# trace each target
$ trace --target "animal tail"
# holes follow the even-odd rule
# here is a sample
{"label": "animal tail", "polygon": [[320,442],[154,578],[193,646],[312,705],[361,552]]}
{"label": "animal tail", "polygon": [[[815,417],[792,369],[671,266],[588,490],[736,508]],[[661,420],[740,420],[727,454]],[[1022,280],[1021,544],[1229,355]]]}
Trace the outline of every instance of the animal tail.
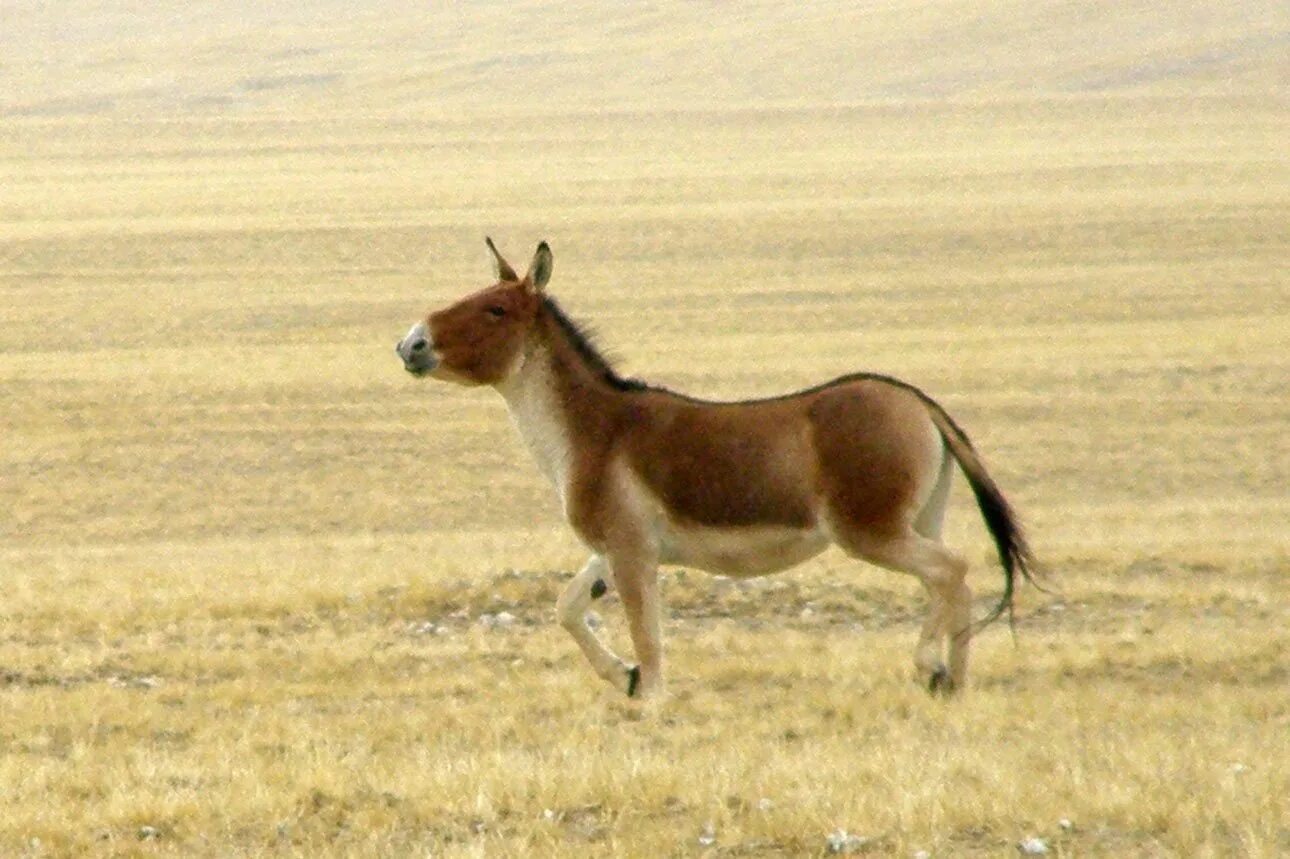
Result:
{"label": "animal tail", "polygon": [[1004,575],[1004,591],[998,604],[977,626],[982,627],[993,622],[1006,612],[1011,626],[1014,621],[1014,594],[1018,575],[1042,591],[1046,589],[1035,580],[1032,571],[1034,559],[1017,516],[1000,489],[990,476],[966,434],[941,406],[925,396],[931,416],[949,451],[962,470],[973,492],[987,527],[995,543]]}

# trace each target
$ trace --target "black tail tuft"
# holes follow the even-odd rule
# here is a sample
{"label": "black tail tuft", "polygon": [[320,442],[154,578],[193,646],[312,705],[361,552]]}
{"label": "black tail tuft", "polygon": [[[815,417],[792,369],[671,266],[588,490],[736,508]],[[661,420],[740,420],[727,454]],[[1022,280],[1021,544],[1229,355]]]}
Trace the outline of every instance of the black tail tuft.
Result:
{"label": "black tail tuft", "polygon": [[997,606],[976,625],[983,628],[1007,612],[1010,626],[1014,623],[1014,593],[1018,574],[1031,584],[1043,591],[1032,575],[1033,557],[1015,513],[996,485],[984,474],[967,471],[966,475],[988,529],[995,543],[1004,575],[1004,591]]}
{"label": "black tail tuft", "polygon": [[1035,580],[1033,556],[1017,517],[1001,491],[989,475],[967,435],[943,407],[921,390],[905,383],[883,377],[888,382],[907,389],[919,397],[930,410],[931,416],[951,454],[957,462],[969,483],[989,531],[995,543],[1005,578],[1004,590],[999,602],[991,612],[974,626],[978,629],[994,622],[1006,612],[1009,618],[1010,627],[1014,625],[1014,596],[1018,575],[1040,591],[1051,592]]}
{"label": "black tail tuft", "polygon": [[1048,591],[1036,581],[1032,571],[1034,559],[1017,516],[1000,490],[986,471],[967,435],[945,410],[923,394],[924,399],[942,420],[938,421],[942,434],[958,462],[973,492],[988,529],[996,545],[1005,580],[1004,590],[999,602],[989,614],[975,625],[978,629],[994,622],[1006,612],[1011,627],[1014,623],[1014,595],[1018,575],[1041,591]]}

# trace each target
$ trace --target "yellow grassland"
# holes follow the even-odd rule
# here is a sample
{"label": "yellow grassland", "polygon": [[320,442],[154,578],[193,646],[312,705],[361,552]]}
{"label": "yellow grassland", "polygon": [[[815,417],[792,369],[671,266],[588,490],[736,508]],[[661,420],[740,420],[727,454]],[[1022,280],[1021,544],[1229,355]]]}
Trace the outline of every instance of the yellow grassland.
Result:
{"label": "yellow grassland", "polygon": [[[838,829],[865,855],[1010,856],[1031,836],[1060,856],[1276,856],[1290,854],[1290,284],[1290,122],[1278,95],[1195,94],[1167,89],[1149,93],[675,108],[645,104],[612,110],[511,103],[495,111],[286,110],[202,115],[10,115],[0,125],[0,855],[190,856],[823,856]],[[1015,641],[1001,625],[978,638],[969,695],[934,701],[914,681],[910,656],[924,601],[915,582],[829,553],[783,576],[740,582],[666,570],[669,697],[640,713],[598,682],[552,616],[556,594],[584,558],[494,393],[418,382],[403,374],[391,347],[424,311],[488,283],[487,233],[522,267],[541,238],[556,252],[552,290],[629,374],[704,397],[739,398],[782,392],[862,369],[897,375],[929,391],[963,423],[1022,516],[1053,595],[1022,589]],[[987,537],[960,484],[946,538],[969,556],[981,613],[1002,586]],[[617,605],[599,609],[614,645],[627,648]]]}

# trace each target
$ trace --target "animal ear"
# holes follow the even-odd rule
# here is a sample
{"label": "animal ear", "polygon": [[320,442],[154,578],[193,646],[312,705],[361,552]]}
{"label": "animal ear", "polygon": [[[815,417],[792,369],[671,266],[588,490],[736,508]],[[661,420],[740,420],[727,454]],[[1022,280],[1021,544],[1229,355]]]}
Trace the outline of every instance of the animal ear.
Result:
{"label": "animal ear", "polygon": [[542,292],[551,276],[553,267],[553,255],[546,241],[542,241],[538,246],[535,255],[525,279],[535,291]]}
{"label": "animal ear", "polygon": [[510,282],[516,282],[520,280],[514,269],[503,259],[490,237],[486,237],[486,243],[494,258],[494,267],[495,273],[499,281]]}

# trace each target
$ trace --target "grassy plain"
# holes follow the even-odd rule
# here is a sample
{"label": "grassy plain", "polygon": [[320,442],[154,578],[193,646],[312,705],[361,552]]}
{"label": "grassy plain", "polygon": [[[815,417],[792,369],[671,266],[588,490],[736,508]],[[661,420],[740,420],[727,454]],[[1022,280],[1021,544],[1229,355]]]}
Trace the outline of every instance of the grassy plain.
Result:
{"label": "grassy plain", "polygon": [[[821,856],[838,829],[865,855],[1008,856],[1025,837],[1043,838],[1053,855],[1266,856],[1290,853],[1290,531],[1290,351],[1288,115],[1279,97],[1157,94],[874,101],[870,103],[594,110],[508,107],[487,113],[273,112],[169,116],[15,115],[0,121],[0,802],[0,855]],[[555,595],[583,558],[493,393],[419,384],[402,373],[391,346],[423,311],[487,283],[486,232],[521,265],[541,237],[555,248],[554,291],[629,373],[704,397],[778,393],[861,368],[894,374],[928,389],[966,426],[1023,516],[1056,597],[1024,591],[1016,642],[1000,627],[978,639],[971,694],[947,705],[914,685],[909,658],[923,602],[914,583],[831,554],[786,575],[743,583],[668,570],[670,699],[640,714],[602,686],[552,619]],[[1000,585],[982,526],[959,487],[947,537],[971,556],[983,609]],[[601,613],[618,648],[627,646],[613,605]]]}

